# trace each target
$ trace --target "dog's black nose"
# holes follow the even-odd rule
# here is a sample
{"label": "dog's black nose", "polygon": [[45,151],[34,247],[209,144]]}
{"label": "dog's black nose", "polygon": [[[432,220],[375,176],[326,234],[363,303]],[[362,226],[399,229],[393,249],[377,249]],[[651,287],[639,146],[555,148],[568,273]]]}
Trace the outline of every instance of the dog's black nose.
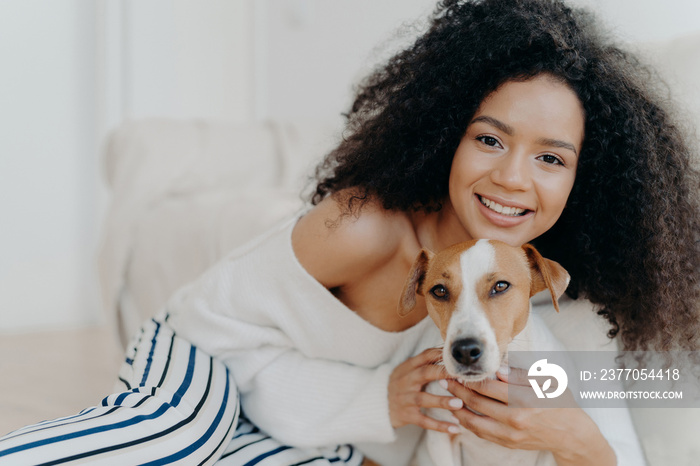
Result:
{"label": "dog's black nose", "polygon": [[465,339],[459,340],[453,343],[452,348],[452,355],[455,360],[460,363],[467,366],[474,364],[482,355],[482,346],[479,340],[472,338],[467,338]]}

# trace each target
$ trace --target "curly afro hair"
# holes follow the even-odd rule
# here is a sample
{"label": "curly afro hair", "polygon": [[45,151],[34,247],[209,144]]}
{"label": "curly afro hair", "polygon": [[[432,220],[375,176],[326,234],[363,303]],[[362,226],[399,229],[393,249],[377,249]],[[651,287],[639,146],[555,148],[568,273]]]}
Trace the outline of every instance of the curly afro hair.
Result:
{"label": "curly afro hair", "polygon": [[312,204],[349,187],[354,194],[345,199],[349,213],[371,198],[379,200],[386,209],[437,211],[448,195],[448,179],[453,156],[466,128],[483,99],[507,81],[521,81],[545,73],[568,85],[578,95],[585,112],[585,138],[579,161],[576,180],[563,215],[549,231],[532,242],[544,255],[561,263],[573,277],[567,293],[576,299],[580,294],[594,303],[611,324],[610,336],[619,335],[625,349],[697,349],[700,258],[700,210],[699,206],[700,178],[692,163],[693,154],[651,84],[660,82],[653,72],[600,33],[587,11],[571,9],[559,1],[537,0],[440,1],[427,31],[409,48],[396,55],[361,84],[349,114],[344,141],[318,166]]}

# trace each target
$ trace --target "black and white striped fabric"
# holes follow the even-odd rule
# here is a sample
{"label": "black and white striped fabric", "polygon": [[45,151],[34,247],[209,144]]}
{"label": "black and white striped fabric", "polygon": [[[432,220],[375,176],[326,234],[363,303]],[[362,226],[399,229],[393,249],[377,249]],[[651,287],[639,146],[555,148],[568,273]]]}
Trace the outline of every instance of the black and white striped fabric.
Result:
{"label": "black and white striped fabric", "polygon": [[226,366],[177,336],[168,326],[166,321],[151,320],[145,324],[127,355],[119,375],[120,391],[105,398],[100,405],[86,409],[76,415],[40,423],[20,429],[0,438],[0,465],[32,465],[87,464],[94,465],[207,465],[211,464],[277,466],[346,464],[354,466],[362,464],[362,455],[348,445],[326,450],[304,450],[281,445],[260,431],[240,414],[238,391]]}
{"label": "black and white striped fabric", "polygon": [[260,430],[242,415],[234,437],[217,463],[217,466],[234,466],[249,465],[272,466],[300,466],[304,465],[317,466],[327,466],[333,464],[360,466],[363,461],[363,455],[349,444],[326,449],[304,449],[294,448],[281,444]]}

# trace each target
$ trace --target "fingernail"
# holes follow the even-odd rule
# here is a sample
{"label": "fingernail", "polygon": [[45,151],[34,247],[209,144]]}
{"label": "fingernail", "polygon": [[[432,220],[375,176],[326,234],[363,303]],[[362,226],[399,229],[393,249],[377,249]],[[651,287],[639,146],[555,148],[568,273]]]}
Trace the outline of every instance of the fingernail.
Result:
{"label": "fingernail", "polygon": [[458,426],[452,426],[448,427],[448,432],[453,434],[457,434],[460,433],[460,430]]}
{"label": "fingernail", "polygon": [[463,402],[461,399],[457,398],[451,398],[448,403],[450,407],[455,408],[462,408],[463,404]]}
{"label": "fingernail", "polygon": [[508,375],[510,372],[510,367],[506,365],[502,365],[497,371],[503,375]]}
{"label": "fingernail", "polygon": [[448,388],[448,384],[447,380],[441,379],[443,380],[439,380],[439,384],[442,388],[446,389]]}

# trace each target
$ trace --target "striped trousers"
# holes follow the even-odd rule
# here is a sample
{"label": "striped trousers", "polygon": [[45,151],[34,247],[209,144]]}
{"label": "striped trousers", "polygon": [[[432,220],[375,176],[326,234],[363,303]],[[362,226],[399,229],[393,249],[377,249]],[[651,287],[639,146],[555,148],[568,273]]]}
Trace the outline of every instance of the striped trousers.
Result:
{"label": "striped trousers", "polygon": [[226,366],[177,336],[164,321],[154,319],[146,323],[127,354],[119,374],[119,392],[108,396],[97,406],[86,409],[76,415],[40,423],[20,429],[0,438],[0,465],[27,466],[71,464],[110,465],[242,465],[279,466],[304,465],[320,466],[335,463],[360,466],[363,456],[349,444],[327,449],[300,449],[280,444],[253,425],[241,414],[237,388]]}

